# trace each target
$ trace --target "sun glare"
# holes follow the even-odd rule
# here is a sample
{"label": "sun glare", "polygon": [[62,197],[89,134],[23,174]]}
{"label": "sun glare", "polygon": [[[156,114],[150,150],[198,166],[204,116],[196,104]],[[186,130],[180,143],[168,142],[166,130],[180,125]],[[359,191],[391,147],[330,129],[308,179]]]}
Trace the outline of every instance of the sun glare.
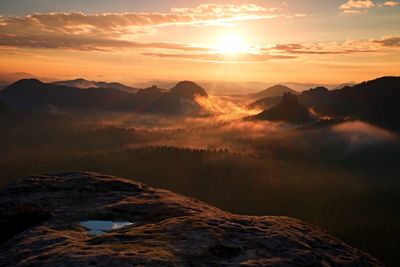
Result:
{"label": "sun glare", "polygon": [[232,55],[237,54],[244,52],[245,52],[246,48],[245,43],[242,37],[238,35],[234,34],[230,34],[232,35],[228,35],[221,37],[217,46],[217,51],[222,54]]}

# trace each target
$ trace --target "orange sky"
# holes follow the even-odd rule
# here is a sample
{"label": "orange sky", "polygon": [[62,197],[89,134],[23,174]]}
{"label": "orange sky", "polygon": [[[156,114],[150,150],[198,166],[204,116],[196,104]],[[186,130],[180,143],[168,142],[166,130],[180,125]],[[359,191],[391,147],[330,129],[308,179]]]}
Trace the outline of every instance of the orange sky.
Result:
{"label": "orange sky", "polygon": [[[257,1],[253,3],[238,1],[224,1],[217,3],[201,4],[186,0],[186,5],[172,1],[170,8],[161,0],[159,10],[153,5],[150,12],[131,8],[124,13],[111,11],[105,12],[69,11],[46,12],[34,10],[19,10],[17,4],[0,17],[0,72],[28,72],[38,76],[59,79],[82,77],[97,80],[119,81],[129,83],[147,80],[179,80],[188,79],[198,81],[246,81],[279,82],[289,81],[321,83],[338,83],[350,81],[360,81],[386,75],[400,75],[400,7],[396,1],[327,1],[313,5],[304,0],[292,5],[292,1]],[[53,3],[52,9],[59,7]]]}

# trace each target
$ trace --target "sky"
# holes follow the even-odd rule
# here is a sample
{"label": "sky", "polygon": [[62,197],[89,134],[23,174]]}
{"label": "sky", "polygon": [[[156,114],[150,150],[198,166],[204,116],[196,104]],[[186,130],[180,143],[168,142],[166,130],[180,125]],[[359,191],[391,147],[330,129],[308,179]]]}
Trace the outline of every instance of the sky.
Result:
{"label": "sky", "polygon": [[240,1],[143,0],[0,0],[0,73],[26,72],[41,77],[50,77],[56,79],[66,79],[80,77],[95,80],[118,81],[132,84],[139,81],[152,80],[235,81],[329,83],[359,82],[382,76],[400,74],[400,1],[356,0],[264,0]]}

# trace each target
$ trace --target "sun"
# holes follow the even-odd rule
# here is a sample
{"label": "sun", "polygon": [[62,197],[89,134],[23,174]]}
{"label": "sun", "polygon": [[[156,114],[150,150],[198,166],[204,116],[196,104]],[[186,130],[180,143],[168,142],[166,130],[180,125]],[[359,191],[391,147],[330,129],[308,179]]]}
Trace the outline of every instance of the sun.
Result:
{"label": "sun", "polygon": [[217,49],[218,53],[223,54],[229,55],[233,55],[245,52],[246,48],[244,40],[242,37],[236,34],[232,34],[221,37],[217,45]]}

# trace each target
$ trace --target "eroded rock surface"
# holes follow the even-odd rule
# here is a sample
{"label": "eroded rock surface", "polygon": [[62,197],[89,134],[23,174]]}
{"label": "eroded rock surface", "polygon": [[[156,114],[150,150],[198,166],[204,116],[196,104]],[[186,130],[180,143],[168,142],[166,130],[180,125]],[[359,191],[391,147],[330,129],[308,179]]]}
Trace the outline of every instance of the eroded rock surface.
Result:
{"label": "eroded rock surface", "polygon": [[[39,214],[40,219],[20,230],[0,245],[0,266],[141,266],[282,266],[383,266],[378,260],[333,238],[325,232],[299,220],[285,217],[266,217],[245,216],[228,213],[194,199],[179,195],[166,190],[156,189],[134,181],[93,173],[71,172],[57,175],[38,175],[22,179],[2,190],[0,194],[0,222],[3,226],[16,221],[16,213],[21,220],[21,206],[29,210],[28,214]],[[126,221],[134,224],[93,237],[79,222],[88,220]]]}

